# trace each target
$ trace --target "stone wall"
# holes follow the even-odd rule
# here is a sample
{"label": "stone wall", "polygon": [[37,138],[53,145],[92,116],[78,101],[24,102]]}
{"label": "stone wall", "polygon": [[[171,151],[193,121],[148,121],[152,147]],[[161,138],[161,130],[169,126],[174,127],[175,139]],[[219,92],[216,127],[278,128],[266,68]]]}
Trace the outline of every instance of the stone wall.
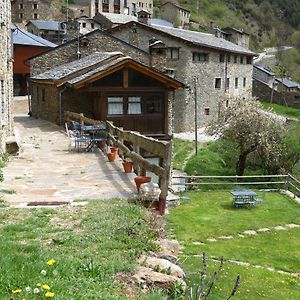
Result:
{"label": "stone wall", "polygon": [[[149,63],[149,55],[143,51],[129,45],[118,39],[98,30],[96,30],[85,36],[81,39],[79,50],[82,57],[89,55],[97,51],[108,52],[119,51],[129,56],[138,61],[148,65]],[[36,75],[51,69],[55,67],[72,61],[77,59],[78,44],[76,39],[75,39],[43,54],[34,58],[30,60],[31,71],[31,75]]]}
{"label": "stone wall", "polygon": [[25,23],[30,20],[34,19],[47,20],[65,20],[66,17],[61,8],[63,0],[34,0],[36,1],[28,0],[15,0],[12,4],[12,23]]}
{"label": "stone wall", "polygon": [[[247,63],[246,57],[243,56],[242,65],[240,55],[230,54],[230,63],[225,58],[224,62],[220,62],[220,54],[224,54],[219,51],[205,48],[192,47],[185,43],[160,33],[156,33],[137,25],[136,28],[124,28],[121,30],[113,32],[113,35],[127,42],[131,42],[145,51],[149,51],[149,40],[155,38],[162,41],[169,47],[179,48],[179,60],[167,59],[167,69],[174,69],[174,77],[185,84],[187,88],[175,91],[175,100],[173,104],[174,120],[173,119],[174,132],[190,131],[194,129],[195,107],[195,90],[196,88],[198,114],[197,118],[198,126],[204,126],[217,117],[223,106],[230,103],[226,101],[231,97],[239,97],[247,99],[251,97],[252,87],[252,77],[253,67],[252,63]],[[193,62],[193,52],[208,53],[208,61],[204,62]],[[221,88],[215,88],[216,78],[220,78]],[[229,88],[225,90],[225,86],[226,78],[229,78]],[[238,78],[237,87],[235,85],[235,78]],[[237,56],[236,63],[233,56]]]}
{"label": "stone wall", "polygon": [[11,10],[10,1],[4,0],[0,0],[0,42],[0,93],[1,100],[0,131],[0,152],[5,152],[5,143],[7,138],[12,132],[12,104],[13,88],[12,57],[11,26]]}
{"label": "stone wall", "polygon": [[282,92],[282,93],[275,90],[273,92],[273,96],[272,94],[272,90],[270,87],[263,83],[259,81],[254,79],[253,82],[253,96],[257,97],[260,100],[266,102],[270,102],[282,105],[286,105],[291,107],[300,108],[300,92],[297,93],[293,92]]}
{"label": "stone wall", "polygon": [[[86,93],[82,91],[74,90],[69,89],[61,92],[55,87],[51,85],[36,83],[32,83],[31,88],[32,95],[31,100],[31,108],[32,116],[38,118],[44,119],[56,124],[60,125],[64,123],[63,116],[63,111],[70,111],[78,113],[83,113],[87,117],[94,119],[96,118],[93,114],[94,106],[94,98],[96,95]],[[60,106],[59,108],[61,98],[61,117],[60,114]]]}

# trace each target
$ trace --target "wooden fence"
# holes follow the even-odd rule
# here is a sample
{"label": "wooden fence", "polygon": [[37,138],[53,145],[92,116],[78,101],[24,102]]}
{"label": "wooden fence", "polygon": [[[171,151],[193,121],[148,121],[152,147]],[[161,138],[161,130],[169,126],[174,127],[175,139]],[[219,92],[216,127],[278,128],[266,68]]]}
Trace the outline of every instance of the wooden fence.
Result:
{"label": "wooden fence", "polygon": [[268,188],[277,189],[282,189],[287,190],[291,192],[296,196],[300,197],[300,181],[294,177],[290,174],[285,175],[262,175],[240,176],[178,176],[174,176],[173,179],[177,179],[178,183],[171,183],[173,185],[196,188],[203,186],[247,186]]}
{"label": "wooden fence", "polygon": [[[112,122],[106,121],[110,141],[121,150],[121,154],[131,159],[138,170],[138,175],[144,176],[147,170],[155,174],[159,177],[159,186],[161,190],[158,206],[159,211],[161,214],[165,214],[166,200],[168,193],[168,188],[170,179],[170,175],[172,158],[172,142],[160,141],[151,137],[147,137],[137,132],[129,131],[114,126]],[[101,121],[93,120],[76,113],[67,111],[63,114],[67,122],[71,120],[77,121],[82,124],[93,125],[104,123]],[[160,165],[153,164],[140,155],[140,149],[143,149],[157,157],[160,158]],[[134,150],[129,149],[125,142],[132,144]]]}

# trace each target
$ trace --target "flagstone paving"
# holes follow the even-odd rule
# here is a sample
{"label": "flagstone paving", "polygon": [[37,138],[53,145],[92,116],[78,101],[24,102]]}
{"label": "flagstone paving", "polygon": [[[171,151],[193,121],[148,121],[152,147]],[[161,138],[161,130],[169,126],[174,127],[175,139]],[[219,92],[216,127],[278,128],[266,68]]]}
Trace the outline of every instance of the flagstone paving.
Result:
{"label": "flagstone paving", "polygon": [[46,121],[32,118],[24,115],[17,115],[15,118],[16,135],[20,141],[21,145],[21,151],[19,157],[11,158],[9,163],[3,170],[4,176],[4,180],[0,185],[2,190],[8,190],[15,193],[10,194],[6,193],[1,193],[3,198],[10,204],[22,204],[32,202],[65,201],[84,200],[91,199],[95,200],[115,198],[126,198],[136,196],[136,191],[133,180],[134,174],[127,174],[123,172],[120,160],[116,162],[110,163],[102,152],[98,150],[91,152],[79,152],[70,151],[69,146],[69,140],[62,128]]}

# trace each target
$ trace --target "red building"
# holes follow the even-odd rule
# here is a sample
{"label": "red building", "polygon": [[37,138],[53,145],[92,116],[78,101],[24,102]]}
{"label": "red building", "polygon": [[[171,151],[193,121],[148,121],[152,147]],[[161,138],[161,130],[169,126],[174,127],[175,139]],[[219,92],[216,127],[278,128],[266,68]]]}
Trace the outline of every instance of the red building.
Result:
{"label": "red building", "polygon": [[28,58],[39,54],[57,46],[57,45],[37,36],[15,26],[12,26],[12,35],[14,50],[13,76],[14,82],[14,94],[15,96],[27,94],[27,79],[30,75],[30,67],[28,62]]}

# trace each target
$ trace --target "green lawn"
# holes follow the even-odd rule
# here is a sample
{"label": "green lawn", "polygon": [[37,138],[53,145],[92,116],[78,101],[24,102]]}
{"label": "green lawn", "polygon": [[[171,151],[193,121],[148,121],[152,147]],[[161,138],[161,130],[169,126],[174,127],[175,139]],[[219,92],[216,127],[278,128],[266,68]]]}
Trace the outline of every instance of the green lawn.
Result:
{"label": "green lawn", "polygon": [[276,113],[283,116],[287,117],[296,118],[300,120],[300,109],[295,108],[277,104],[273,104],[265,102],[262,102],[263,107],[267,109],[271,109]]}
{"label": "green lawn", "polygon": [[[55,293],[54,299],[79,299],[127,299],[121,286],[115,279],[116,273],[132,271],[136,266],[136,260],[142,252],[156,249],[153,243],[154,237],[143,210],[137,206],[128,204],[124,201],[114,200],[113,201],[93,202],[84,207],[66,207],[58,209],[0,209],[0,234],[1,238],[0,249],[0,299],[10,299],[13,290],[22,289],[21,294],[16,293],[12,299],[41,299],[45,297],[34,297],[32,292],[26,295],[24,288],[29,287],[33,290],[39,283],[50,285],[50,291]],[[45,263],[51,258],[57,262],[51,267]],[[46,275],[41,274],[42,269],[46,271]],[[45,296],[45,288],[41,294]]]}
{"label": "green lawn", "polygon": [[[224,256],[225,259],[247,262],[253,265],[259,265],[265,268],[270,267],[283,271],[296,272],[300,271],[300,228],[295,228],[282,231],[275,231],[273,227],[292,223],[300,224],[300,205],[289,198],[274,192],[269,192],[264,203],[252,208],[233,208],[231,196],[229,191],[193,192],[187,193],[191,200],[185,202],[180,206],[173,209],[167,219],[168,231],[174,234],[184,247],[181,259],[187,272],[200,271],[201,258],[192,256],[205,252],[210,257],[219,257]],[[300,278],[295,278],[290,276],[272,272],[265,269],[257,269],[252,266],[247,267],[225,262],[226,270],[222,272],[212,299],[222,299],[229,294],[237,274],[241,274],[242,280],[240,291],[236,298],[241,299],[300,299]],[[246,230],[254,230],[265,227],[271,228],[270,232],[262,233],[252,236],[238,237]],[[233,239],[225,240],[219,239],[215,242],[208,242],[207,238],[217,237],[231,235]],[[195,279],[195,276],[188,276],[192,283]],[[214,266],[215,262],[209,259],[209,265]],[[192,242],[202,242],[204,245],[196,245]],[[259,284],[264,281],[264,285]]]}
{"label": "green lawn", "polygon": [[184,166],[190,155],[194,151],[195,147],[195,143],[191,141],[187,141],[176,138],[174,138],[173,143],[173,167],[178,170],[183,170]]}

